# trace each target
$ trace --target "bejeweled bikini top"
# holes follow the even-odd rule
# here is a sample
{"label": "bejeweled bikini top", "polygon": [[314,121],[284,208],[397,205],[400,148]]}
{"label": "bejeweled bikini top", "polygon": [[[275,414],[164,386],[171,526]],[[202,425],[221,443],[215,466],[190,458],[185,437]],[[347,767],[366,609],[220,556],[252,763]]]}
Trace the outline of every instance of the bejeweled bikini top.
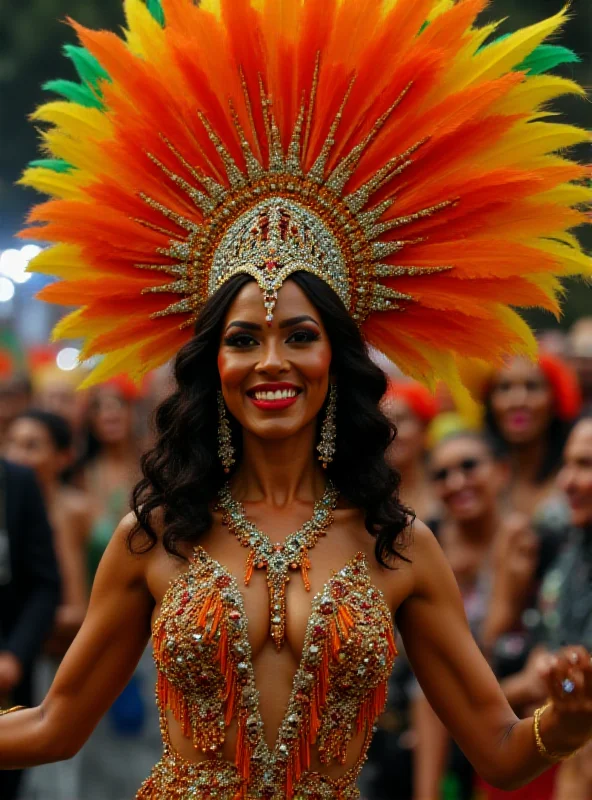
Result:
{"label": "bejeweled bikini top", "polygon": [[173,581],[165,596],[153,630],[155,659],[158,670],[158,699],[162,711],[171,710],[186,736],[204,753],[218,753],[225,740],[226,728],[235,718],[239,726],[235,762],[242,788],[237,797],[293,797],[300,781],[309,773],[311,749],[315,746],[321,763],[345,763],[349,742],[356,733],[364,732],[365,746],[353,774],[361,769],[375,720],[385,706],[387,681],[396,655],[392,617],[382,593],[372,585],[367,560],[361,552],[331,578],[313,600],[300,663],[295,674],[290,699],[272,751],[264,737],[242,594],[234,577],[200,547],[195,549],[188,571]]}

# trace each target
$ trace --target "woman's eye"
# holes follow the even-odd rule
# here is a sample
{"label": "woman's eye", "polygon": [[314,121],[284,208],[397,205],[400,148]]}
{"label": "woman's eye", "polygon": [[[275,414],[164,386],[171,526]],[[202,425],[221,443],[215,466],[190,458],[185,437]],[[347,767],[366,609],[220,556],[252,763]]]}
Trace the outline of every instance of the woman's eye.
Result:
{"label": "woman's eye", "polygon": [[317,341],[320,337],[318,333],[314,331],[306,329],[304,329],[293,332],[286,342],[291,343],[305,343]]}
{"label": "woman's eye", "polygon": [[225,338],[224,343],[228,346],[232,347],[243,348],[257,345],[257,341],[249,334],[236,334]]}

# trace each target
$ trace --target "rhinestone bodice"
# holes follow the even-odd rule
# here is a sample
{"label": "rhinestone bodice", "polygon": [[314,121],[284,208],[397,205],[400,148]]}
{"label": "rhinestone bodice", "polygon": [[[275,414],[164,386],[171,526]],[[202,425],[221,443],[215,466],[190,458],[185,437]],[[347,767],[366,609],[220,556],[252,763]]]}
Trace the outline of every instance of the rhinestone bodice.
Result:
{"label": "rhinestone bodice", "polygon": [[[268,746],[264,736],[242,595],[233,576],[201,548],[196,549],[187,572],[173,582],[164,598],[160,615],[153,628],[155,659],[158,671],[157,696],[163,723],[165,756],[138,794],[138,800],[163,800],[167,798],[193,798],[301,800],[350,799],[359,797],[354,785],[366,755],[373,725],[386,700],[386,683],[396,655],[392,617],[382,594],[372,585],[367,558],[359,552],[344,568],[334,574],[313,600],[300,663],[294,677],[290,698],[273,749]],[[354,735],[362,733],[364,742],[359,760],[338,780],[310,771],[310,756],[314,747],[322,764],[346,762],[348,745]],[[174,753],[168,739],[165,711],[170,710],[196,748],[209,756],[206,762],[192,763]],[[228,725],[236,719],[238,730],[235,764],[228,762],[220,754]]]}

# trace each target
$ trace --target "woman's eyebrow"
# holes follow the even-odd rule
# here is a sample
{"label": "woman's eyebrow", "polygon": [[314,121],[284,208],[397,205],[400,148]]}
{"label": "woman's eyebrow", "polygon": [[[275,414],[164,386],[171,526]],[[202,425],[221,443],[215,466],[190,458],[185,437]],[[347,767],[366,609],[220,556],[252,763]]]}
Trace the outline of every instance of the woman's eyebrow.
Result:
{"label": "woman's eyebrow", "polygon": [[303,322],[308,321],[313,323],[318,326],[319,324],[314,318],[309,315],[303,315],[284,320],[279,324],[280,329],[297,325]]}
{"label": "woman's eyebrow", "polygon": [[238,320],[234,320],[228,324],[226,330],[233,327],[237,327],[242,328],[247,330],[258,331],[262,329],[260,325],[250,322]]}

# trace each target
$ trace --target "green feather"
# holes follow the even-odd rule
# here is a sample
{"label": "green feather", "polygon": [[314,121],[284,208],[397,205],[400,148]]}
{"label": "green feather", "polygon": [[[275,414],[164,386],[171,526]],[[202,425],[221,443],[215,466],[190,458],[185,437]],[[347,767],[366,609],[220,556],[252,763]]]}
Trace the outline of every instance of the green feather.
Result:
{"label": "green feather", "polygon": [[156,21],[164,28],[165,22],[165,18],[164,11],[161,4],[160,0],[147,0],[147,6],[149,11]]}
{"label": "green feather", "polygon": [[47,81],[42,87],[44,90],[54,92],[61,95],[70,101],[89,108],[93,108],[104,109],[101,101],[88,86],[79,84],[72,81],[59,79]]}
{"label": "green feather", "polygon": [[531,75],[539,75],[548,72],[558,66],[565,64],[579,63],[581,60],[577,54],[571,50],[565,47],[556,45],[543,44],[536,48],[531,55],[526,58],[516,69],[516,71],[524,71]]}
{"label": "green feather", "polygon": [[29,162],[29,167],[39,167],[51,170],[58,173],[70,173],[74,168],[71,164],[61,159],[49,159],[39,159]]}
{"label": "green feather", "polygon": [[100,64],[99,62],[89,51],[82,47],[66,44],[63,49],[65,54],[73,63],[79,76],[81,81],[91,87],[100,94],[100,82],[104,80],[110,81],[109,75]]}
{"label": "green feather", "polygon": [[[571,50],[565,47],[557,45],[541,44],[530,55],[519,64],[513,68],[516,71],[525,72],[530,75],[539,75],[549,71],[560,65],[567,63],[579,63],[581,60],[577,54]],[[509,37],[511,34],[507,33],[482,46],[477,52],[479,52]]]}

